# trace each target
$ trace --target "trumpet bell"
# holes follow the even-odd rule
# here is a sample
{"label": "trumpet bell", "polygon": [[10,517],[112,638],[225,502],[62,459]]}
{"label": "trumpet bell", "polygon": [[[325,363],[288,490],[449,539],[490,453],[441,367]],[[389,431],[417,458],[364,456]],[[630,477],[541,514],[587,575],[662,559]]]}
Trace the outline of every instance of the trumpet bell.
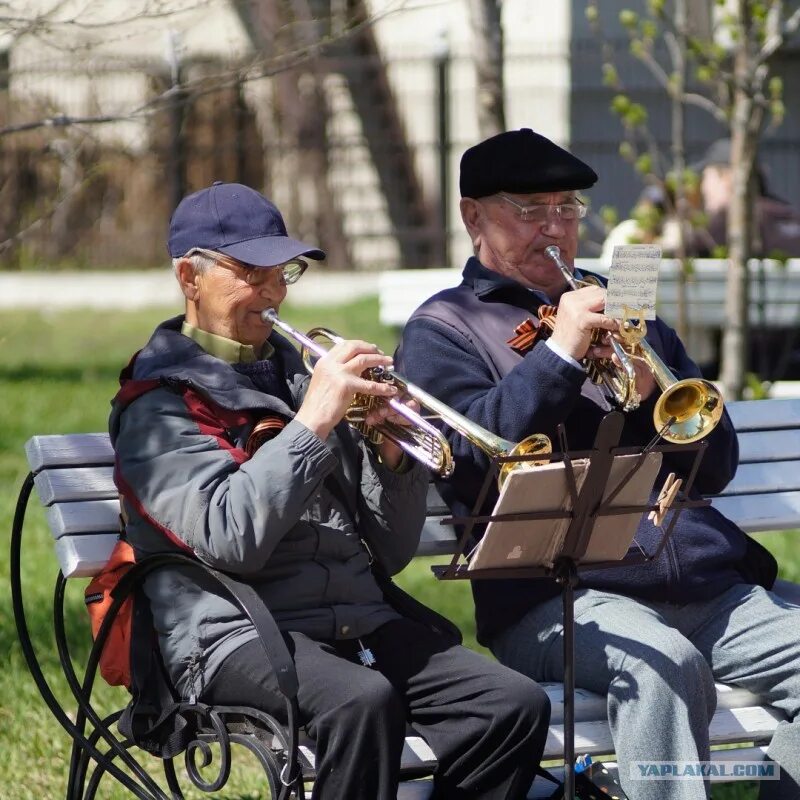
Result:
{"label": "trumpet bell", "polygon": [[543,434],[533,434],[514,445],[501,454],[513,457],[538,455],[542,458],[519,461],[506,461],[500,465],[500,473],[498,477],[498,486],[501,490],[503,485],[512,472],[528,470],[549,463],[552,452],[552,446],[550,438]]}
{"label": "trumpet bell", "polygon": [[674,444],[688,444],[703,438],[711,432],[722,417],[724,405],[721,395],[714,385],[702,379],[689,378],[672,383],[658,398],[653,414],[654,425],[664,439]]}

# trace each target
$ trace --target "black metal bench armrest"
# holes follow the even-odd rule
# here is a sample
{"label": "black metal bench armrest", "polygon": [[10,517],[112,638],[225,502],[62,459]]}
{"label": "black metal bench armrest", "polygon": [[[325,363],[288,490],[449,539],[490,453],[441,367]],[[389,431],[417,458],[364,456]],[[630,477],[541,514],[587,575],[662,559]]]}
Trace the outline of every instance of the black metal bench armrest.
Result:
{"label": "black metal bench armrest", "polygon": [[[160,568],[177,566],[198,569],[223,587],[253,626],[264,649],[265,654],[275,673],[278,686],[286,701],[288,738],[286,745],[287,765],[295,765],[294,774],[279,776],[284,790],[292,786],[300,777],[297,755],[298,751],[298,712],[296,700],[298,681],[294,663],[281,633],[273,617],[261,599],[249,584],[234,578],[191,557],[178,553],[166,553],[148,556],[129,570],[121,579],[111,593],[113,601],[99,631],[87,664],[87,676],[93,676],[108,632],[120,607],[147,575]],[[92,686],[84,684],[83,697]],[[277,800],[285,795],[283,790]]]}

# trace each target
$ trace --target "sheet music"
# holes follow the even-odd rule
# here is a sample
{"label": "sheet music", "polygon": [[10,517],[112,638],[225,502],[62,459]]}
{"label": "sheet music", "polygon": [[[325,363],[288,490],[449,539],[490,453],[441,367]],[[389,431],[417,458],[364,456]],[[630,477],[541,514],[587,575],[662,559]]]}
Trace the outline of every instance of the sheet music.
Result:
{"label": "sheet music", "polygon": [[[658,276],[661,258],[661,248],[657,245],[627,245],[614,247],[606,298],[605,314],[616,319],[632,318],[643,319],[655,319]],[[637,313],[626,313],[626,308]]]}
{"label": "sheet music", "polygon": [[[501,521],[491,521],[479,543],[470,555],[468,570],[533,566],[551,566],[563,552],[565,539],[570,523],[570,517]],[[562,461],[511,473],[504,484],[492,515],[571,511],[572,505],[565,465]],[[587,549],[580,561],[586,563],[622,559],[628,551],[643,513],[597,516]],[[643,506],[649,504],[649,497],[662,462],[662,452],[650,451],[625,485],[614,498],[612,507]],[[603,496],[604,502],[638,462],[638,454],[615,455]],[[588,472],[588,459],[572,461],[577,493],[580,494]]]}

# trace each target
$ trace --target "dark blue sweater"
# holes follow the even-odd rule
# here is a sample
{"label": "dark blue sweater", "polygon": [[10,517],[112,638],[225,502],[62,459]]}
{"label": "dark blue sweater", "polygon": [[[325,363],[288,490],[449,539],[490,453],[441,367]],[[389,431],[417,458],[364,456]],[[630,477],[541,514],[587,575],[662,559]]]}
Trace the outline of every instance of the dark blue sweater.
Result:
{"label": "dark blue sweater", "polygon": [[[533,433],[546,433],[557,447],[556,427],[563,422],[570,451],[591,448],[601,418],[609,411],[597,404],[596,393],[587,389],[585,372],[561,358],[540,341],[523,358],[507,345],[517,325],[535,313],[543,298],[524,287],[484,268],[476,258],[468,260],[461,285],[436,294],[416,310],[408,322],[395,358],[398,372],[478,424],[514,443]],[[733,523],[711,507],[684,510],[662,555],[650,564],[582,572],[579,585],[623,593],[640,598],[684,603],[712,597],[756,572],[768,584],[774,577],[774,561]],[[488,646],[495,634],[524,615],[532,606],[556,595],[559,590],[552,580],[482,580],[473,581],[479,641]],[[457,464],[453,478],[438,485],[441,493],[455,515],[469,515],[490,464],[485,455],[453,431],[446,430]],[[734,476],[738,462],[738,441],[727,412],[717,427],[706,439],[708,446],[695,480],[693,496],[720,492]],[[701,376],[673,329],[658,319],[648,324],[648,341],[678,379]],[[657,396],[656,392],[635,411],[626,414],[621,446],[643,445],[654,437],[652,414]],[[665,453],[657,489],[668,472],[686,475],[695,453]],[[663,533],[643,517],[635,539],[649,552],[653,552]],[[484,512],[490,512],[498,496],[491,491]]]}

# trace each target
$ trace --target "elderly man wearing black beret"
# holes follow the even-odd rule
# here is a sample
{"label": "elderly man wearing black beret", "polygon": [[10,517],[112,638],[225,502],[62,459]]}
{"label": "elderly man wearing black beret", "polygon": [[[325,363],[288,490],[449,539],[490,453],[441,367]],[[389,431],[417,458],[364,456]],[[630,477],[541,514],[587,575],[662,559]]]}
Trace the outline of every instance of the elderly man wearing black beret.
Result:
{"label": "elderly man wearing black beret", "polygon": [[[557,425],[563,424],[572,450],[591,448],[600,422],[612,406],[603,391],[588,379],[583,359],[610,356],[610,347],[591,343],[593,330],[616,331],[616,322],[604,315],[605,289],[602,283],[573,290],[545,249],[555,244],[574,275],[579,221],[587,213],[577,191],[592,187],[598,176],[584,162],[529,128],[497,135],[465,151],[461,163],[461,215],[474,247],[460,285],[440,292],[417,308],[406,326],[396,360],[398,370],[452,408],[509,441],[518,442],[533,433],[545,433],[557,444]],[[776,575],[775,559],[712,507],[685,509],[663,555],[648,565],[582,572],[576,598],[576,684],[606,696],[623,788],[631,798],[705,798],[709,787],[700,779],[664,783],[636,780],[636,762],[709,760],[708,726],[716,705],[715,680],[736,684],[764,696],[794,721],[800,711],[800,612],[768,591]],[[503,662],[542,682],[563,679],[562,610],[557,584],[542,580],[475,580],[473,586],[479,639]],[[469,515],[489,466],[486,455],[454,432],[448,432],[456,460],[455,474],[439,488],[456,516]],[[719,492],[734,475],[738,460],[737,438],[727,413],[707,439],[708,447],[695,480],[695,494]],[[800,722],[789,722],[777,728],[768,755],[781,763],[781,780],[762,782],[762,797],[800,798]],[[637,389],[642,398],[640,408],[626,414],[621,444],[642,446],[653,438],[652,412],[658,394],[651,374],[637,365]],[[674,330],[658,319],[648,326],[647,340],[679,379],[700,375]],[[523,347],[514,330],[527,319],[535,320],[541,304],[558,306],[552,336]],[[685,476],[694,454],[665,452],[659,486],[669,471]],[[661,533],[643,518],[635,538],[651,553]],[[487,498],[485,511],[492,510],[497,494]]]}

